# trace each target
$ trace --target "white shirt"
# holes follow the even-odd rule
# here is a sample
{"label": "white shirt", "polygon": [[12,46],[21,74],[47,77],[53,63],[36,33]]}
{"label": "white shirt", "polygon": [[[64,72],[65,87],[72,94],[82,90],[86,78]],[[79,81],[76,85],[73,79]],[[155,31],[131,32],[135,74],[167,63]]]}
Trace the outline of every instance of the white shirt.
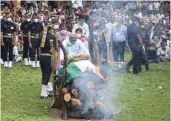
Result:
{"label": "white shirt", "polygon": [[164,18],[164,15],[159,13],[158,15],[157,13],[157,18],[160,20]]}
{"label": "white shirt", "polygon": [[160,56],[164,55],[166,58],[169,58],[170,53],[170,49],[167,45],[166,48],[166,50],[164,50],[160,47],[157,52],[157,55]]}
{"label": "white shirt", "polygon": [[160,4],[159,2],[155,2],[154,5],[155,10],[159,10]]}
{"label": "white shirt", "polygon": [[24,9],[21,10],[22,15],[25,15],[26,14],[26,10]]}
{"label": "white shirt", "polygon": [[76,33],[75,32],[77,28],[81,28],[82,30],[83,35],[86,35],[84,36],[89,37],[89,27],[85,22],[82,27],[78,22],[77,24],[75,24],[72,30],[72,33]]}
{"label": "white shirt", "polygon": [[72,4],[73,4],[73,8],[78,8],[79,7],[83,8],[82,0],[71,0]]}
{"label": "white shirt", "polygon": [[149,3],[148,8],[148,10],[153,10],[153,8],[152,3]]}
{"label": "white shirt", "polygon": [[[85,47],[83,43],[82,44],[81,40],[77,39],[75,43],[74,44],[70,44],[72,43],[68,40],[70,39],[67,39],[63,41],[63,45],[66,50],[68,54],[68,57],[71,57],[79,55],[90,55],[88,51]],[[64,55],[62,49],[60,52],[60,59],[64,59]]]}
{"label": "white shirt", "polygon": [[138,17],[142,19],[142,13],[140,11],[138,14]]}

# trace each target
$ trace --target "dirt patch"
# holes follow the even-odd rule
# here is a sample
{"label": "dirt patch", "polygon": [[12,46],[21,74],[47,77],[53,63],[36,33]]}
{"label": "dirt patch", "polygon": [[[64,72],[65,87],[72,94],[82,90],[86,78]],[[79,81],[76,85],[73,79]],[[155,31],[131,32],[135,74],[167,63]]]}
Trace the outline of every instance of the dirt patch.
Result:
{"label": "dirt patch", "polygon": [[[65,121],[61,119],[61,110],[53,108],[50,109],[50,117],[51,117],[52,121]],[[66,121],[112,121],[112,120],[86,120],[86,119],[70,119]],[[114,120],[113,121],[114,121]]]}

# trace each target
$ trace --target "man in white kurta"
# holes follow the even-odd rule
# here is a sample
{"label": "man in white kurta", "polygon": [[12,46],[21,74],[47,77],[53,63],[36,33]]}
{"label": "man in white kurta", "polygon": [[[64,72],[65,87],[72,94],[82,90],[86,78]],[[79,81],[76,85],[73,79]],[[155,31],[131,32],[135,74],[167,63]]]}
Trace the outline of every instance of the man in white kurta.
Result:
{"label": "man in white kurta", "polygon": [[[63,45],[66,50],[67,54],[68,54],[68,58],[70,58],[76,56],[83,55],[90,56],[90,55],[88,51],[85,47],[81,40],[78,39],[74,40],[69,39],[71,40],[69,40],[67,39],[63,41]],[[90,60],[79,60],[81,61],[74,62],[81,71],[84,72],[88,70],[86,69],[89,69],[93,71],[95,71],[94,65],[92,64]],[[61,52],[60,55],[60,59],[63,60],[64,58],[64,56],[63,51],[59,51]]]}

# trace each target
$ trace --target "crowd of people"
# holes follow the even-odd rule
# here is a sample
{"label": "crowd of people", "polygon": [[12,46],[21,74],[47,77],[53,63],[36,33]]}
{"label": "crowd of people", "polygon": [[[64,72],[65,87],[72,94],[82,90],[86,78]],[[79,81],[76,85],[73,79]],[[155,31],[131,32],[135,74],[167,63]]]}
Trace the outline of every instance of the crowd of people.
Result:
{"label": "crowd of people", "polygon": [[[97,42],[98,48],[98,52],[100,55],[102,63],[102,67],[108,65],[109,58],[111,58],[108,51],[112,50],[114,62],[124,62],[124,57],[125,49],[128,48],[132,51],[132,58],[126,68],[128,72],[133,64],[133,72],[136,74],[141,72],[141,64],[145,63],[147,72],[149,69],[149,63],[156,63],[160,61],[165,62],[170,60],[170,2],[154,1],[155,2],[143,1],[119,2],[122,3],[118,9],[118,2],[115,1],[103,1],[105,2],[74,0],[66,2],[72,5],[69,10],[61,6],[51,6],[45,1],[22,1],[18,3],[17,1],[6,1],[2,3],[2,8],[0,17],[1,21],[1,64],[4,64],[4,68],[12,68],[12,63],[21,61],[22,57],[26,66],[30,65],[34,68],[39,67],[42,59],[41,54],[45,56],[48,50],[52,51],[55,48],[59,54],[58,58],[57,69],[61,69],[61,62],[62,54],[55,41],[58,40],[62,41],[70,56],[82,54],[85,54],[93,60],[96,58],[94,48],[95,41]],[[42,71],[45,73],[46,69],[45,69],[41,66]],[[51,40],[53,44],[53,49],[51,46]],[[48,39],[50,43],[47,43],[46,39]],[[41,49],[47,46],[47,49]],[[43,84],[47,85],[48,81]],[[45,68],[48,68],[46,64]],[[49,73],[51,72],[49,67]],[[49,61],[50,57],[47,61]]]}

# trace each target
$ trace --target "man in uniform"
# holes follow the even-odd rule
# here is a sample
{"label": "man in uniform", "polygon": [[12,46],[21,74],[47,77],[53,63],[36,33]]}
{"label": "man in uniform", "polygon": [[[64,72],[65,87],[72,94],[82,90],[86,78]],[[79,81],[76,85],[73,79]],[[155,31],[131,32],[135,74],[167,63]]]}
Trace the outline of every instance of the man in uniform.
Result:
{"label": "man in uniform", "polygon": [[[7,67],[12,68],[13,54],[13,44],[15,43],[16,39],[16,27],[14,23],[13,23],[10,15],[8,13],[7,18],[8,19],[4,21],[1,26],[1,43],[3,47],[4,45],[4,67]],[[8,57],[8,53],[9,55],[9,59],[7,59]]]}
{"label": "man in uniform", "polygon": [[140,33],[140,28],[138,27],[139,25],[139,18],[135,16],[134,16],[132,20],[132,24],[130,24],[127,28],[127,36],[128,44],[132,52],[132,58],[128,63],[126,67],[126,70],[129,72],[130,67],[133,65],[133,72],[134,74],[138,74],[141,70],[141,55],[142,49],[144,49],[143,43]]}
{"label": "man in uniform", "polygon": [[[31,57],[30,56],[31,54],[29,46],[28,33],[29,27],[31,24],[31,18],[30,17],[32,16],[28,15],[27,14],[26,19],[21,25],[21,36],[22,40],[24,43],[23,47],[23,51],[24,65],[31,65],[31,61],[30,58],[29,58],[29,62],[28,60],[28,57]],[[28,55],[29,52],[29,56]]]}
{"label": "man in uniform", "polygon": [[[3,49],[4,51],[4,47],[1,42],[1,55],[0,64],[3,64],[3,58],[4,52]],[[5,20],[5,16],[2,16],[0,12],[0,21],[2,26],[3,24],[3,23]]]}
{"label": "man in uniform", "polygon": [[53,65],[51,61],[52,59],[52,54],[54,53],[55,49],[57,50],[56,44],[56,40],[54,35],[53,34],[53,28],[49,26],[47,29],[47,32],[45,40],[43,39],[41,40],[40,49],[41,52],[40,57],[40,65],[42,73],[42,87],[41,91],[40,98],[46,98],[51,97],[50,93],[48,92],[49,90],[48,91],[49,82],[48,84],[52,71],[52,65]]}
{"label": "man in uniform", "polygon": [[[34,20],[29,27],[29,45],[31,49],[31,56],[32,66],[33,68],[38,67],[40,67],[39,58],[39,48],[38,50],[39,46],[39,44],[41,37],[42,39],[43,24],[38,21],[38,16],[35,14],[33,17]],[[35,61],[35,57],[37,51],[37,64]]]}

